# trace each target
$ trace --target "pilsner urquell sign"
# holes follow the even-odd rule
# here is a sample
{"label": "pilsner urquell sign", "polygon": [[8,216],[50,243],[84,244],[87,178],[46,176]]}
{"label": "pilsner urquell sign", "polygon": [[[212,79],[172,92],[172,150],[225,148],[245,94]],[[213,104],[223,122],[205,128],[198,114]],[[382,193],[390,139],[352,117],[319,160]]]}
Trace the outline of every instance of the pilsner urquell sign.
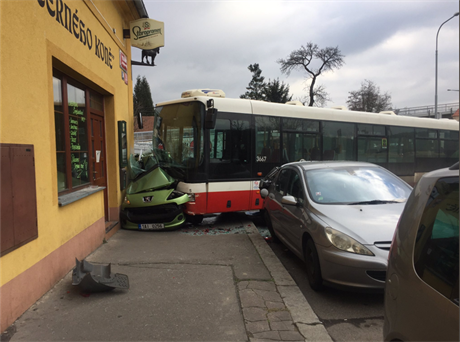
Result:
{"label": "pilsner urquell sign", "polygon": [[140,19],[135,21],[130,22],[130,27],[131,45],[138,48],[146,50],[153,49],[164,46],[164,22],[157,21],[152,19]]}

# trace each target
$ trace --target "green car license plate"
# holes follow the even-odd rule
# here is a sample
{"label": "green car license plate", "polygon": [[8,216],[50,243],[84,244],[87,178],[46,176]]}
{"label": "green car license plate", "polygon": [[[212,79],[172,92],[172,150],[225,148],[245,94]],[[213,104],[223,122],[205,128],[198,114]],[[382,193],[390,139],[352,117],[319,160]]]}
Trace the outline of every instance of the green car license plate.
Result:
{"label": "green car license plate", "polygon": [[164,224],[139,224],[138,226],[140,230],[157,230],[164,229]]}

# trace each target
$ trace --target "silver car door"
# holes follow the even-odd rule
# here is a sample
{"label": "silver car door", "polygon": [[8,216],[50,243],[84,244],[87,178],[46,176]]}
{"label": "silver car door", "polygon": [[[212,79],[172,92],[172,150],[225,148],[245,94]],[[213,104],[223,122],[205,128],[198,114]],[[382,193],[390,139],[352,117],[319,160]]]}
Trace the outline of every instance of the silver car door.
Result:
{"label": "silver car door", "polygon": [[291,170],[291,174],[286,192],[286,196],[290,196],[295,200],[296,204],[283,204],[283,210],[284,222],[283,226],[285,233],[286,239],[291,248],[295,250],[296,253],[302,253],[302,233],[306,227],[305,217],[307,217],[304,206],[305,198],[303,182],[301,176],[297,171]]}

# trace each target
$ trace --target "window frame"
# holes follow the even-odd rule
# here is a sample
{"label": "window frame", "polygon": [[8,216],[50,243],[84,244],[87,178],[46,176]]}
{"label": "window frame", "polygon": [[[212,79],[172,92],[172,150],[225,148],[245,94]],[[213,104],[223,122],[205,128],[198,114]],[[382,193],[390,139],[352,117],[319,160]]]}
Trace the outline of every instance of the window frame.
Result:
{"label": "window frame", "polygon": [[[92,113],[104,116],[104,96],[78,81],[62,72],[56,69],[53,69],[53,78],[58,78],[61,82],[61,87],[60,87],[62,103],[62,111],[64,126],[64,143],[65,165],[66,169],[65,173],[66,177],[65,179],[66,185],[65,189],[59,191],[59,183],[57,187],[59,196],[66,195],[89,187],[94,185],[93,173],[92,156],[91,151],[92,151],[91,116]],[[77,185],[72,185],[72,163],[71,156],[74,151],[71,150],[70,143],[70,129],[69,127],[71,114],[69,112],[68,87],[69,83],[72,86],[84,91],[85,97],[85,119],[87,154],[88,167],[87,171],[88,175],[88,182]],[[91,94],[99,96],[102,100],[102,111],[96,108],[92,108],[90,104]],[[55,119],[54,124],[55,138],[56,136],[56,116]],[[58,150],[56,145],[56,167],[58,162],[57,158]],[[55,107],[53,110],[56,113]]]}
{"label": "window frame", "polygon": [[[438,178],[433,188],[432,192],[425,205],[422,213],[414,242],[412,257],[412,261],[415,273],[422,282],[454,303],[458,306],[458,264],[457,267],[457,280],[448,278],[444,276],[447,272],[442,268],[443,264],[449,256],[449,253],[442,254],[442,250],[446,243],[446,238],[439,238],[433,237],[436,227],[436,221],[440,211],[445,212],[446,209],[455,212],[455,205],[458,212],[458,202],[445,206],[445,201],[448,200],[451,194],[457,192],[457,196],[452,196],[458,199],[458,177],[447,176]],[[429,272],[431,276],[425,277],[425,271]],[[443,239],[444,246],[438,242]],[[454,249],[458,251],[458,240],[457,245]],[[456,257],[452,258],[458,260],[458,253]],[[431,223],[427,226],[424,224]],[[453,235],[452,239],[456,239]]]}

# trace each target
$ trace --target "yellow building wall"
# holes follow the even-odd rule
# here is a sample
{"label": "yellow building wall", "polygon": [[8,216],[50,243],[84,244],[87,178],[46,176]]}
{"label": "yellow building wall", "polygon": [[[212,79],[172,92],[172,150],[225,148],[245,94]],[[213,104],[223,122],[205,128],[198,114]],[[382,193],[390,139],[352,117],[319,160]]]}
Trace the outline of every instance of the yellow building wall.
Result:
{"label": "yellow building wall", "polygon": [[[1,44],[0,75],[1,89],[0,143],[34,144],[36,187],[37,205],[38,225],[38,238],[0,258],[0,286],[6,284],[92,225],[104,219],[104,197],[101,191],[60,208],[58,204],[57,175],[52,74],[53,66],[61,66],[68,75],[84,83],[105,96],[105,117],[107,182],[110,219],[116,220],[122,196],[119,183],[117,120],[127,121],[128,132],[133,132],[132,93],[132,81],[129,69],[128,84],[124,82],[119,64],[119,54],[120,48],[131,61],[130,41],[122,38],[123,28],[129,28],[131,12],[115,1],[34,0],[30,1],[0,1],[0,40]],[[86,46],[57,20],[56,9],[59,5],[63,8],[65,4],[71,11],[72,25],[80,35],[80,26],[92,31],[92,48]],[[113,55],[110,67],[96,55],[96,36]],[[128,146],[132,145],[133,137],[130,133]],[[65,20],[65,9],[62,9],[62,20]]]}

